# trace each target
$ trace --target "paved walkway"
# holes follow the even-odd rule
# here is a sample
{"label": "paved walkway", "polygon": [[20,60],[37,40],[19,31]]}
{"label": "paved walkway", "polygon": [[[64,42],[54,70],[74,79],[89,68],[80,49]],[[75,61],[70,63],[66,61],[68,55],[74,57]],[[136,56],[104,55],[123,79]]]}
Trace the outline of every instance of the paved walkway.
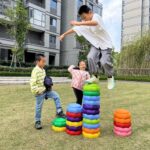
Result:
{"label": "paved walkway", "polygon": [[[3,84],[29,84],[30,78],[31,77],[0,77],[0,82],[1,86]],[[54,83],[70,83],[71,81],[72,80],[66,77],[52,77]]]}

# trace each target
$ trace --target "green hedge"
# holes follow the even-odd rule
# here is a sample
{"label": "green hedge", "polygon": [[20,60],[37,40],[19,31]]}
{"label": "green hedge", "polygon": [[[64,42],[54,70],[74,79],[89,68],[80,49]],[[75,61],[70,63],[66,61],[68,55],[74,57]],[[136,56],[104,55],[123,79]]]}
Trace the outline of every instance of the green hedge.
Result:
{"label": "green hedge", "polygon": [[[0,66],[0,75],[3,76],[12,76],[10,75],[15,76],[20,76],[18,75],[23,76],[30,76],[32,71],[33,67],[25,68],[12,68],[8,67]],[[50,70],[50,67],[47,67],[48,72],[47,70],[48,75],[59,77],[69,76],[69,71],[68,73],[67,69],[61,69],[57,68],[53,69],[51,68]]]}
{"label": "green hedge", "polygon": [[[6,66],[0,66],[0,72],[4,72],[2,71],[7,72],[31,72],[33,68],[33,67],[24,68],[22,67],[13,68]],[[49,66],[45,68],[49,71],[51,70],[60,72],[64,71],[62,72],[67,72],[67,67],[61,67],[63,68],[59,67],[54,67],[56,68],[52,67]]]}
{"label": "green hedge", "polygon": [[[16,69],[8,67],[0,66],[0,76],[31,76],[31,72],[33,68],[29,67],[30,68],[14,68]],[[59,68],[52,69],[48,68],[48,72],[47,72],[49,76],[62,77],[71,77],[69,71],[68,73],[67,69],[61,69],[58,67]],[[115,79],[118,80],[134,81],[143,81],[150,82],[150,76],[115,76]],[[100,80],[106,80],[107,78],[106,76],[102,75],[100,76]]]}
{"label": "green hedge", "polygon": [[[115,79],[117,80],[132,81],[139,81],[150,82],[150,77],[148,76],[116,76]],[[29,76],[27,77],[31,76],[31,72],[0,72],[0,76],[23,76],[21,77],[25,76]],[[71,78],[70,74],[68,72],[56,71],[52,71],[54,70],[48,72],[49,77],[50,76],[61,77],[67,77]],[[100,80],[107,80],[107,77],[103,76],[102,77],[101,75]]]}
{"label": "green hedge", "polygon": [[[10,72],[2,71],[1,73],[0,71],[0,76],[31,76],[31,71],[29,72],[25,71],[27,72]],[[49,70],[47,74],[50,76],[61,77],[70,77],[70,76],[69,72],[65,71],[62,71],[52,70],[50,72]]]}

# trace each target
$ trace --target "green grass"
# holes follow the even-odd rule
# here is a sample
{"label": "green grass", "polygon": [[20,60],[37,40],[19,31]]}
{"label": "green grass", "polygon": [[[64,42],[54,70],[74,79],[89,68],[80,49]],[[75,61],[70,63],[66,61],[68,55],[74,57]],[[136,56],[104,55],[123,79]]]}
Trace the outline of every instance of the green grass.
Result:
{"label": "green grass", "polygon": [[[43,128],[40,132],[34,129],[34,105],[35,101],[34,98],[30,92],[30,89],[28,85],[22,85],[0,86],[0,149],[3,150],[92,150],[90,149],[97,150],[150,150],[150,83],[121,82],[117,82],[117,85],[115,89],[109,92],[106,87],[106,83],[102,81],[101,86],[101,137],[92,140],[88,139],[85,139],[81,136],[74,137],[70,136],[65,133],[56,133],[50,129],[50,121],[54,118],[55,114],[55,109],[53,101],[45,101],[43,108],[43,119],[42,117]],[[125,138],[121,138],[114,136],[112,131],[113,127],[113,111],[118,108],[125,108],[132,112],[132,123],[133,133],[131,137]],[[53,87],[60,95],[62,99],[62,104],[65,111],[67,104],[75,101],[74,96],[69,84],[58,84]]]}

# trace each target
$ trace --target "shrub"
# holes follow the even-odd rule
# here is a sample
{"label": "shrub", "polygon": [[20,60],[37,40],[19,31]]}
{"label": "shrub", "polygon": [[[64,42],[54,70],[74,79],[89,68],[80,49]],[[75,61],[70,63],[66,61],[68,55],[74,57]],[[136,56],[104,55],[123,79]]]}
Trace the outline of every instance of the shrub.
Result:
{"label": "shrub", "polygon": [[150,30],[148,33],[143,36],[139,39],[137,39],[128,45],[127,44],[124,48],[123,46],[121,53],[120,54],[119,64],[118,62],[120,68],[150,68]]}
{"label": "shrub", "polygon": [[[0,76],[30,76],[33,68],[29,67],[31,68],[12,68],[8,67],[0,66]],[[49,76],[62,77],[69,77],[69,71],[68,73],[67,69],[61,69],[57,68],[53,69],[49,67],[47,71],[47,73]]]}

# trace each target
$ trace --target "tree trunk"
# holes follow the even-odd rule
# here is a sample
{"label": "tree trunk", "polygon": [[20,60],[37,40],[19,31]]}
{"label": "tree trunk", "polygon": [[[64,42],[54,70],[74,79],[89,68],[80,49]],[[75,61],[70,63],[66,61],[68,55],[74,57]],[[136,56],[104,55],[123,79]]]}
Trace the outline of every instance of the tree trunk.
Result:
{"label": "tree trunk", "polygon": [[11,62],[10,67],[14,66],[13,65],[14,59],[14,55],[13,53]]}
{"label": "tree trunk", "polygon": [[17,60],[16,53],[14,55],[14,67],[15,69],[17,65],[15,64],[17,64]]}
{"label": "tree trunk", "polygon": [[16,67],[17,65],[17,58],[16,53],[13,53],[11,63],[10,67]]}

